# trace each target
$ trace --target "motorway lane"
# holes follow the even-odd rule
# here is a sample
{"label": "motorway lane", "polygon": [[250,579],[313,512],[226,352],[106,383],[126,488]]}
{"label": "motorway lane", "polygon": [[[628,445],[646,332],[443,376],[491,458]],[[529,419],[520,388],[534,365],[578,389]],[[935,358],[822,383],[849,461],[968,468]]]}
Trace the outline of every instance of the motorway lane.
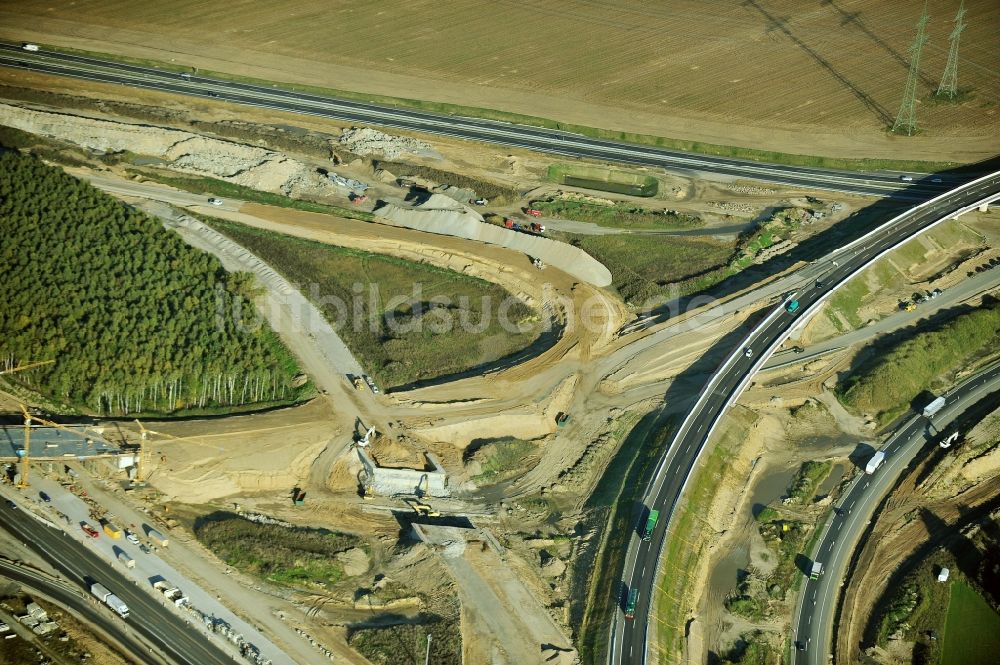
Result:
{"label": "motorway lane", "polygon": [[169,657],[178,662],[193,665],[232,665],[236,660],[217,648],[206,639],[196,633],[195,629],[146,592],[136,588],[134,584],[83,545],[75,541],[62,531],[45,526],[22,511],[11,509],[5,501],[0,505],[0,526],[6,529],[48,561],[66,578],[89,590],[88,578],[99,582],[121,598],[130,609],[130,617],[124,620],[116,619],[137,631]]}
{"label": "motorway lane", "polygon": [[[751,377],[798,323],[803,312],[827,297],[849,277],[894,247],[971,203],[1000,194],[1000,173],[994,173],[911,210],[864,237],[836,250],[818,262],[824,269],[823,276],[793,294],[800,304],[798,313],[790,314],[784,308],[792,293],[768,315],[746,338],[712,377],[676,434],[642,501],[647,508],[660,510],[661,517],[650,542],[644,542],[633,532],[628,548],[622,579],[629,588],[639,587],[639,594],[634,621],[625,621],[621,612],[617,612],[611,629],[609,659],[610,663],[645,663],[650,602],[657,575],[658,563],[671,516],[679,501],[704,446],[727,407],[743,389]],[[742,354],[746,347],[752,351],[751,358]]]}
{"label": "motorway lane", "polygon": [[56,52],[25,52],[15,45],[0,44],[0,65],[115,84],[122,84],[180,94],[370,124],[375,124],[466,139],[520,147],[556,154],[659,167],[687,172],[708,172],[739,178],[750,178],[792,186],[882,196],[895,193],[916,200],[921,200],[963,179],[949,176],[949,183],[904,183],[893,173],[866,173],[780,165],[697,154],[585,137],[577,134],[521,125],[412,110],[332,98],[271,87],[194,76],[183,78],[177,73]]}
{"label": "motorway lane", "polygon": [[949,404],[931,420],[917,414],[912,415],[880,449],[886,452],[886,460],[874,474],[868,475],[862,471],[841,499],[825,532],[815,547],[815,560],[824,564],[825,574],[818,580],[807,579],[797,605],[794,663],[798,665],[826,665],[830,652],[830,638],[843,579],[857,543],[882,499],[929,441],[937,440],[950,423],[975,404],[1000,390],[1000,364],[968,379],[946,395]]}
{"label": "motorway lane", "polygon": [[93,596],[63,582],[56,580],[30,567],[0,560],[0,576],[16,581],[27,591],[45,598],[71,612],[86,623],[96,627],[101,631],[119,642],[134,654],[144,654],[144,662],[165,662],[157,653],[155,657],[147,652],[148,647],[135,635],[125,627],[123,622],[109,612],[101,611]]}

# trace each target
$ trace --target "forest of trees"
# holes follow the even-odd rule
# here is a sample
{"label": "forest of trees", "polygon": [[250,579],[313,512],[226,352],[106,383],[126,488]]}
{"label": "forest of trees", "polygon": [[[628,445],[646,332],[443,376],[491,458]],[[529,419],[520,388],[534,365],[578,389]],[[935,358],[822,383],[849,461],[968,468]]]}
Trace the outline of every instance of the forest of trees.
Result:
{"label": "forest of trees", "polygon": [[216,257],[191,248],[155,220],[71,176],[32,157],[0,149],[0,369],[32,361],[55,360],[50,364],[3,377],[5,381],[22,386],[64,406],[102,415],[158,413],[289,403],[299,397],[297,364],[269,327],[241,328],[231,313],[235,302],[244,304],[243,321],[254,320],[249,299],[254,287],[252,275],[226,273]]}

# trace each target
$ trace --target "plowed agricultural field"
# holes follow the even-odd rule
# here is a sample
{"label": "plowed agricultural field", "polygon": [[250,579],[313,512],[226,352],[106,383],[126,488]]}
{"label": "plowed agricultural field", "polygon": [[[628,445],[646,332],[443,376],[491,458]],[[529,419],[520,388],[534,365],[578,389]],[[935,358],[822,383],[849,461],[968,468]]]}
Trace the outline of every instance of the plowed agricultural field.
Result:
{"label": "plowed agricultural field", "polygon": [[[0,0],[0,35],[196,65],[217,70],[344,89],[501,109],[583,124],[679,138],[799,151],[813,144],[819,153],[856,152],[874,140],[899,147],[882,133],[896,116],[907,74],[908,52],[923,2],[896,0],[557,0],[382,0],[374,4],[345,0],[172,0],[168,2],[136,2],[132,0],[78,0],[70,4],[43,0]],[[954,106],[929,102],[943,71],[958,0],[929,0],[929,37],[921,64],[919,119],[925,134],[901,145],[929,153],[910,156],[933,159],[935,148],[961,151],[963,144],[984,154],[1000,152],[1000,49],[1000,1],[966,0],[968,26],[960,44],[959,84],[972,92],[968,101]]]}

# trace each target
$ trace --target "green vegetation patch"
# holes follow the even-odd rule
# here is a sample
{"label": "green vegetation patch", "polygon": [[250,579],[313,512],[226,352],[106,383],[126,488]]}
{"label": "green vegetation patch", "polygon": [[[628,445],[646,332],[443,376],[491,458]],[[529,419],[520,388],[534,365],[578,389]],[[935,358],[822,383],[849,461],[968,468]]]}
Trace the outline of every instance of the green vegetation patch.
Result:
{"label": "green vegetation patch", "polygon": [[241,327],[239,317],[220,315],[237,311],[248,320],[256,319],[251,299],[255,291],[252,274],[227,274],[216,258],[190,247],[155,220],[54,167],[13,151],[0,152],[0,260],[3,270],[0,289],[0,356],[18,362],[56,360],[51,364],[8,376],[4,379],[69,407],[102,414],[165,413],[293,403],[308,391],[296,383],[297,364],[269,327]]}
{"label": "green vegetation patch", "polygon": [[424,662],[427,657],[428,638],[430,634],[430,663],[437,665],[462,665],[462,642],[458,618],[446,619],[431,614],[422,616],[415,622],[389,626],[351,629],[347,643],[375,665],[411,665]]}
{"label": "green vegetation patch", "polygon": [[486,455],[481,463],[481,472],[471,479],[479,484],[499,482],[508,478],[522,473],[526,461],[535,451],[535,445],[529,441],[513,438],[504,438],[488,444],[476,452],[485,451]]}
{"label": "green vegetation patch", "polygon": [[552,182],[559,184],[640,197],[653,197],[658,191],[659,181],[653,176],[626,172],[594,165],[581,165],[554,164],[549,166],[546,177]]}
{"label": "green vegetation patch", "polygon": [[853,373],[838,389],[838,396],[843,404],[859,412],[876,414],[881,422],[887,422],[906,409],[921,392],[930,388],[934,382],[967,364],[970,359],[984,352],[991,352],[996,349],[1000,330],[1000,306],[994,302],[958,316],[935,329],[917,333],[887,349]]}
{"label": "green vegetation patch", "polygon": [[365,221],[374,221],[375,217],[372,213],[357,209],[346,208],[296,199],[281,195],[258,190],[242,185],[207,177],[191,177],[187,176],[177,177],[170,176],[153,169],[128,169],[131,173],[193,193],[206,194],[252,202],[332,215]]}
{"label": "green vegetation patch", "polygon": [[810,502],[815,495],[817,489],[820,485],[829,475],[833,465],[831,461],[808,461],[802,464],[791,484],[788,495],[790,501],[801,504]]}
{"label": "green vegetation patch", "polygon": [[382,386],[390,387],[458,372],[505,357],[535,341],[540,328],[535,311],[501,287],[460,273],[406,260],[287,236],[217,219],[209,219],[211,225],[260,257],[291,282],[299,284],[305,296],[318,305],[357,359]]}
{"label": "green vegetation patch", "polygon": [[703,226],[703,221],[696,216],[682,214],[672,210],[661,212],[648,210],[628,203],[620,202],[610,205],[571,200],[562,198],[548,200],[531,201],[531,207],[543,211],[547,215],[596,224],[600,226],[615,228],[648,229],[659,229],[663,230],[696,228]]}
{"label": "green vegetation patch", "polygon": [[950,598],[945,623],[941,661],[942,665],[990,665],[996,662],[997,656],[1000,652],[1000,616],[973,588],[962,582],[956,581],[951,583]]}
{"label": "green vegetation patch", "polygon": [[337,583],[343,576],[343,568],[335,558],[337,554],[353,548],[363,546],[363,541],[356,536],[319,529],[292,527],[275,524],[259,524],[230,513],[214,513],[196,521],[194,530],[196,538],[228,564],[244,572],[287,586],[314,588],[318,586],[326,587]]}
{"label": "green vegetation patch", "polygon": [[761,631],[755,631],[751,633],[747,633],[740,636],[739,645],[735,653],[731,653],[722,659],[721,665],[780,665],[784,662],[782,657],[783,653],[781,647],[775,643],[779,640],[775,635],[770,635]]}
{"label": "green vegetation patch", "polygon": [[757,418],[753,413],[734,411],[730,415],[731,425],[707,455],[703,453],[702,460],[691,478],[680,507],[673,515],[660,560],[660,577],[657,582],[655,599],[657,640],[662,649],[661,660],[671,662],[684,652],[686,617],[681,601],[694,581],[690,576],[700,558],[706,556],[709,544],[706,529],[710,529],[704,520],[727,474],[732,468],[732,454]]}
{"label": "green vegetation patch", "polygon": [[621,234],[597,235],[583,235],[565,234],[572,244],[581,248],[608,268],[613,276],[613,285],[628,304],[639,306],[669,298],[684,295],[708,288],[733,273],[727,265],[733,250],[733,244],[709,240],[661,236]]}

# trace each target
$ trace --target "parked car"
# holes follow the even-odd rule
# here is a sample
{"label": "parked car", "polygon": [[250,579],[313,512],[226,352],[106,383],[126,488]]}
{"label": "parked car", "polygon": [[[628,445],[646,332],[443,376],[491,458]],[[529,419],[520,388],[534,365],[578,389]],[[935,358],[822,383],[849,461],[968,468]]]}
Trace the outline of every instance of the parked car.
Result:
{"label": "parked car", "polygon": [[44,491],[40,491],[39,493],[39,497],[43,502],[47,503],[51,503],[51,498]]}
{"label": "parked car", "polygon": [[138,537],[133,533],[127,530],[125,534],[127,540],[132,543],[136,545],[140,544]]}
{"label": "parked car", "polygon": [[220,206],[223,204],[223,200],[215,197],[212,197],[208,199],[208,203],[215,206]]}

